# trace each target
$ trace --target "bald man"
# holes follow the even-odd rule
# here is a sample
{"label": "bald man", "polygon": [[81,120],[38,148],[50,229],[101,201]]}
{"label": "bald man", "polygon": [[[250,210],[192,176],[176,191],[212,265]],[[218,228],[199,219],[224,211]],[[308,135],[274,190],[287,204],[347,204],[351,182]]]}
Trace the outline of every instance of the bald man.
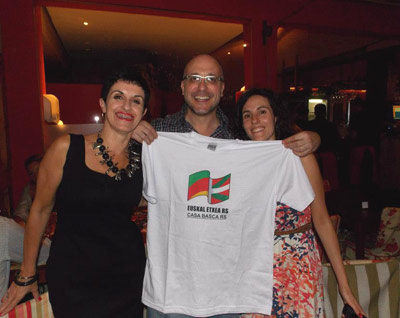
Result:
{"label": "bald man", "polygon": [[[233,133],[229,128],[229,123],[227,118],[219,107],[219,103],[225,88],[223,71],[221,66],[215,58],[209,55],[202,54],[196,56],[189,61],[185,67],[181,84],[182,95],[184,96],[184,104],[181,110],[175,114],[169,115],[162,119],[156,119],[150,124],[144,121],[141,122],[135,130],[132,137],[139,142],[145,141],[148,145],[158,136],[156,131],[171,132],[178,132],[182,133],[195,131],[200,134],[206,136],[225,139],[234,139]],[[300,156],[304,156],[314,151],[319,145],[319,137],[316,133],[310,132],[301,132],[283,141],[285,145],[293,150],[294,153]],[[180,314],[165,314],[149,306],[147,314],[147,318],[186,318],[191,316]],[[211,316],[213,318],[240,318],[240,313],[235,314],[226,314]],[[151,228],[147,234],[151,236]]]}
{"label": "bald man", "polygon": [[[149,144],[157,137],[157,131],[176,132],[188,132],[195,131],[201,135],[225,139],[234,139],[233,132],[229,130],[228,119],[218,106],[225,88],[223,71],[221,66],[215,58],[209,55],[202,54],[196,56],[189,61],[185,67],[181,84],[182,95],[184,96],[184,104],[181,111],[161,119],[156,119],[150,125],[147,121],[142,121],[134,132],[132,137],[136,140],[140,142],[144,141]],[[288,138],[283,141],[284,145],[292,150],[297,156],[305,156],[315,151],[318,147],[320,143],[320,137],[316,132],[302,131]]]}

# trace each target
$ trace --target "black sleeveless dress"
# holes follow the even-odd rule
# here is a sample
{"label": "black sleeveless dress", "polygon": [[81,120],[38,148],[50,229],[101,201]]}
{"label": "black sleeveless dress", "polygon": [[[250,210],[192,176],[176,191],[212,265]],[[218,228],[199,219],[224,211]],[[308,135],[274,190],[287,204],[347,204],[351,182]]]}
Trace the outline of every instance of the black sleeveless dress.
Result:
{"label": "black sleeveless dress", "polygon": [[85,150],[84,137],[80,135],[71,135],[71,140],[63,171],[63,177],[56,194],[57,224],[46,269],[50,301],[56,318],[121,317],[143,317],[143,309],[141,299],[145,260],[144,246],[139,229],[130,219],[134,208],[140,201],[142,188],[142,171],[138,170],[130,179],[125,174],[120,182],[106,175],[90,170],[85,163]]}

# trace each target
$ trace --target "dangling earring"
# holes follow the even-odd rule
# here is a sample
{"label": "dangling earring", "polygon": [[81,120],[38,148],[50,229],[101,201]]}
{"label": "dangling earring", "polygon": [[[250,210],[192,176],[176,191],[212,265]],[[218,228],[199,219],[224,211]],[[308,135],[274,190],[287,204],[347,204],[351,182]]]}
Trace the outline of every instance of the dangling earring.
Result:
{"label": "dangling earring", "polygon": [[105,118],[105,114],[107,113],[103,112],[102,112],[101,116],[104,121]]}

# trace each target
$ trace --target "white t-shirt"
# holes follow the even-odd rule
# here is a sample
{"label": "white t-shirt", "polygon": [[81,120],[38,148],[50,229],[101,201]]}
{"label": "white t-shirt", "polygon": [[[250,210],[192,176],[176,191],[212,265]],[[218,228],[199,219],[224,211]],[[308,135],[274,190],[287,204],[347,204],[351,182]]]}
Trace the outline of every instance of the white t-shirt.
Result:
{"label": "white t-shirt", "polygon": [[143,303],[164,313],[179,313],[201,317],[227,313],[257,313],[270,314],[272,298],[274,221],[276,202],[281,202],[299,210],[306,208],[313,199],[314,193],[299,159],[279,141],[258,142],[218,139],[202,136],[196,133],[173,133],[159,132],[156,140],[149,146],[144,143],[142,155],[144,182],[143,194],[149,202],[147,239],[148,257],[144,282]]}

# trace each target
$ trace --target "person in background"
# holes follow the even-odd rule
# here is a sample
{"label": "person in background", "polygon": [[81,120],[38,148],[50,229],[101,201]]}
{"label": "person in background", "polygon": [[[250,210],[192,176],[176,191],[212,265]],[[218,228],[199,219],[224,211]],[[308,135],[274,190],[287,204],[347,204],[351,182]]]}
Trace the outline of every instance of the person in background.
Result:
{"label": "person in background", "polygon": [[[319,235],[332,265],[338,281],[339,289],[345,303],[349,304],[361,318],[365,314],[357,301],[352,294],[346,276],[336,234],[329,217],[325,202],[322,179],[314,155],[310,154],[300,159],[315,193],[315,198],[311,205],[303,211],[298,211],[288,206],[283,202],[277,202],[277,206],[275,219],[273,305],[270,317],[324,317],[322,269],[315,236],[312,226],[313,225]],[[254,88],[244,93],[238,101],[238,108],[243,128],[249,139],[258,141],[275,140],[283,139],[292,133],[292,126],[284,110],[279,107],[272,91]],[[242,314],[242,318],[263,318],[269,316],[248,313]]]}
{"label": "person in background", "polygon": [[335,125],[331,122],[327,120],[327,110],[326,105],[322,104],[317,104],[314,109],[316,118],[308,123],[308,130],[314,131],[318,133],[321,139],[321,143],[318,149],[318,152],[334,152],[339,149],[340,138],[337,130]]}
{"label": "person in background", "polygon": [[24,163],[25,168],[29,178],[29,183],[25,186],[23,190],[17,206],[13,214],[13,218],[19,223],[26,223],[33,200],[35,196],[36,190],[36,186],[38,175],[40,163],[42,159],[42,155],[38,154],[34,154],[26,159]]}
{"label": "person in background", "polygon": [[[24,228],[13,220],[12,219],[0,216],[0,292],[0,299],[6,295],[9,281],[10,269],[10,263],[13,262],[21,263],[23,256],[23,250]],[[42,242],[37,263],[38,265],[45,264],[48,258],[51,241],[46,238]]]}
{"label": "person in background", "polygon": [[[181,83],[181,90],[184,97],[184,104],[180,112],[168,116],[162,119],[160,118],[155,120],[150,124],[143,120],[134,131],[131,137],[140,142],[144,141],[149,145],[157,136],[156,131],[171,132],[190,132],[195,131],[201,135],[225,139],[232,139],[235,137],[233,133],[230,129],[228,119],[219,106],[220,100],[223,95],[225,86],[223,71],[221,66],[215,58],[206,54],[201,54],[192,58],[186,65]],[[319,137],[316,133],[303,131],[290,137],[285,140],[285,145],[293,150],[295,154],[303,156],[315,151],[319,144]],[[152,308],[150,303],[145,303],[148,307],[148,318],[173,318],[177,317],[182,318],[191,316],[178,314],[165,314]],[[213,318],[221,317],[226,318],[239,317],[239,314],[226,314],[222,315],[213,316]],[[151,225],[148,226],[147,237],[151,237],[152,233]],[[148,264],[155,261],[149,259]]]}
{"label": "person in background", "polygon": [[149,88],[142,76],[125,70],[114,74],[104,84],[99,102],[104,118],[104,125],[99,133],[87,135],[65,135],[57,139],[50,147],[43,158],[39,171],[36,194],[25,229],[24,254],[21,270],[16,276],[0,306],[0,316],[9,312],[29,291],[38,299],[36,264],[39,248],[50,214],[55,206],[58,213],[57,226],[46,267],[47,280],[50,300],[55,317],[60,318],[67,317],[85,318],[89,317],[108,318],[143,317],[141,298],[145,260],[144,244],[139,230],[131,219],[132,212],[141,199],[143,181],[140,154],[129,137],[146,112],[149,99]]}

